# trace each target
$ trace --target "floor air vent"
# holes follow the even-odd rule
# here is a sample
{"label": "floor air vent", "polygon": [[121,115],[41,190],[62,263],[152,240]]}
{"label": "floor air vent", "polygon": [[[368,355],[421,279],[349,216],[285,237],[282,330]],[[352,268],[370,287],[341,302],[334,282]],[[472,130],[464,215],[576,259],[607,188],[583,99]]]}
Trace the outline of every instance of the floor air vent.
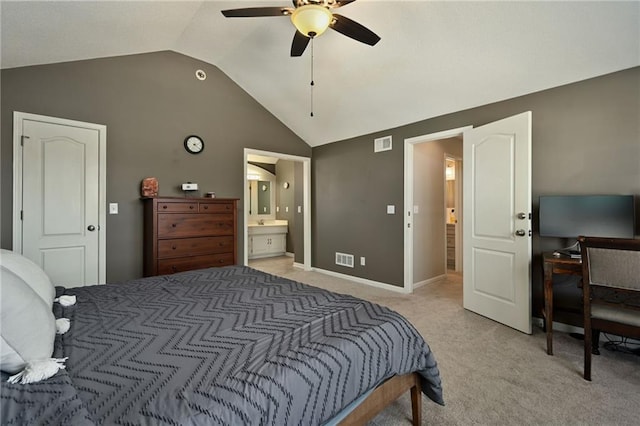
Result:
{"label": "floor air vent", "polygon": [[336,251],[335,262],[337,265],[349,267],[353,268],[354,266],[354,256],[350,254],[346,254],[337,252]]}

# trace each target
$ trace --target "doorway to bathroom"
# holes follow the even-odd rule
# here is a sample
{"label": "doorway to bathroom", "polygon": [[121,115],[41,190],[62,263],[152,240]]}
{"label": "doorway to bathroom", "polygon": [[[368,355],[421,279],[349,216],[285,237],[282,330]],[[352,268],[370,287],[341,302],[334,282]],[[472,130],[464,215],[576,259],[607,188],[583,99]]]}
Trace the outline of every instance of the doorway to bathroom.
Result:
{"label": "doorway to bathroom", "polygon": [[244,264],[249,266],[249,260],[264,259],[275,257],[289,257],[293,266],[311,271],[310,175],[310,158],[245,148],[244,154]]}
{"label": "doorway to bathroom", "polygon": [[[426,239],[419,231],[420,213],[431,212],[432,202],[425,203],[416,197],[423,196],[419,186],[434,180],[422,178],[421,173],[431,168],[418,163],[422,145],[428,147],[445,138],[461,137],[464,163],[462,215],[455,216],[463,232],[463,304],[464,308],[528,334],[531,330],[531,228],[526,213],[531,209],[531,110],[495,121],[475,128],[471,126],[405,139],[405,237],[404,290],[411,293],[415,287],[446,276],[446,272],[438,277],[437,266],[446,262],[439,258],[444,242],[426,240],[432,253],[417,245]],[[433,266],[425,280],[417,275],[423,262]],[[431,234],[436,238],[441,235],[438,229],[431,229]],[[437,168],[443,169],[444,162],[441,156]],[[438,223],[431,220],[430,225],[437,227]],[[438,206],[443,213],[444,201]]]}
{"label": "doorway to bathroom", "polygon": [[466,128],[461,128],[405,140],[405,200],[409,203],[406,207],[405,226],[405,288],[411,291],[423,285],[442,280],[449,274],[462,274],[462,215],[457,214],[462,206],[462,177],[461,168],[463,152],[463,133]]}

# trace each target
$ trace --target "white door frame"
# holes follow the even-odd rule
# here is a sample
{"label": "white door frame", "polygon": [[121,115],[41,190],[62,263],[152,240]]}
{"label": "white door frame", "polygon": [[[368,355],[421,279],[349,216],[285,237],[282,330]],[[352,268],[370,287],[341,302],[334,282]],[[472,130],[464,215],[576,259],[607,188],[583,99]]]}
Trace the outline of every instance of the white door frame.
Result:
{"label": "white door frame", "polygon": [[96,130],[99,135],[99,145],[98,149],[99,161],[99,190],[98,223],[99,229],[98,248],[98,274],[99,284],[104,284],[106,280],[106,126],[98,124],[14,111],[13,130],[13,230],[12,234],[13,240],[13,251],[23,253],[22,240],[22,224],[21,215],[23,204],[23,151],[21,130],[23,120],[39,121],[66,126],[79,127]]}
{"label": "white door frame", "polygon": [[[414,147],[418,144],[443,139],[462,136],[466,130],[473,128],[473,126],[466,126],[448,130],[409,138],[404,140],[404,198],[405,202],[404,211],[404,228],[405,232],[404,241],[404,293],[413,293],[413,268],[414,264],[413,260],[414,252],[413,229],[413,207],[414,201],[413,197],[414,183]],[[463,217],[460,213],[458,221],[462,224]]]}
{"label": "white door frame", "polygon": [[303,212],[304,246],[304,263],[303,267],[305,271],[312,271],[311,260],[311,159],[308,157],[304,157],[274,152],[244,148],[243,174],[244,190],[244,224],[243,228],[244,242],[244,265],[248,265],[248,215],[249,195],[247,173],[248,155],[253,155],[264,156],[303,163]]}

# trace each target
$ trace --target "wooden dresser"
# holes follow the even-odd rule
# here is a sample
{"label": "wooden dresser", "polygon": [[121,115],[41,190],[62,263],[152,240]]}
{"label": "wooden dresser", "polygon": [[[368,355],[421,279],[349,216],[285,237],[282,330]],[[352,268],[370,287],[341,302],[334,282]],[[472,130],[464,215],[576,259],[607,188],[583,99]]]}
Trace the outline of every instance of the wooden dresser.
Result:
{"label": "wooden dresser", "polygon": [[155,198],[143,198],[144,208],[144,276],[162,275],[196,269],[219,266],[233,265],[237,263],[237,199],[186,198],[182,197],[159,197]]}

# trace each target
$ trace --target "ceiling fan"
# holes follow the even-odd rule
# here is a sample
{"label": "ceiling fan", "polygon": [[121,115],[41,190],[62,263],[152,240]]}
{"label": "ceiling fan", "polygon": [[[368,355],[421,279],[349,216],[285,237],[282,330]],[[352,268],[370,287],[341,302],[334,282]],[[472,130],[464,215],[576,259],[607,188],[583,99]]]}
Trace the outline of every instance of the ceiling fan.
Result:
{"label": "ceiling fan", "polygon": [[223,10],[222,14],[226,17],[256,17],[279,16],[290,16],[296,30],[291,47],[291,56],[301,56],[305,50],[310,40],[322,34],[327,28],[331,28],[339,33],[363,43],[373,46],[379,41],[380,37],[364,26],[348,18],[331,11],[354,2],[356,0],[293,0],[294,7],[257,7]]}

